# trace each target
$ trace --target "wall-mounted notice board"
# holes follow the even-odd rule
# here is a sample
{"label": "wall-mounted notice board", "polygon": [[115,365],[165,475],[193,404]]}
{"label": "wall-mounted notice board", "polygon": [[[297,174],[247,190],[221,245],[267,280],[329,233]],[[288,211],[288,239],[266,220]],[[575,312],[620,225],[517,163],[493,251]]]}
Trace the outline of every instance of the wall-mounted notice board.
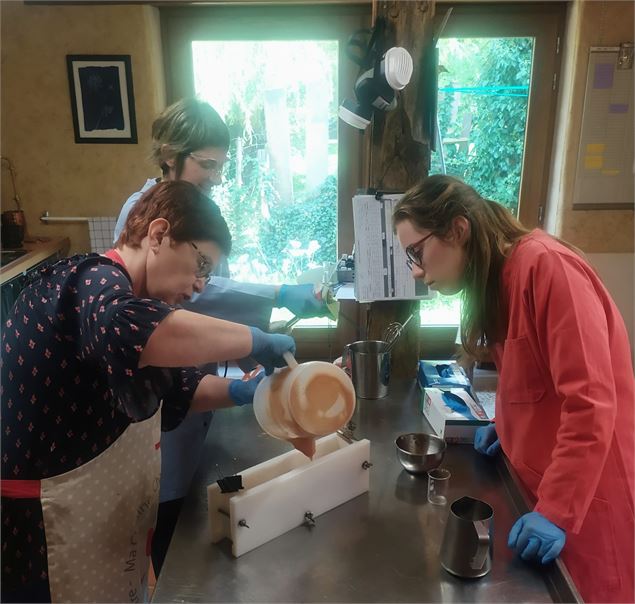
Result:
{"label": "wall-mounted notice board", "polygon": [[574,190],[573,210],[620,209],[631,209],[635,208],[634,171],[634,116],[633,69],[618,69],[618,48],[608,47],[592,47],[590,51],[580,140]]}

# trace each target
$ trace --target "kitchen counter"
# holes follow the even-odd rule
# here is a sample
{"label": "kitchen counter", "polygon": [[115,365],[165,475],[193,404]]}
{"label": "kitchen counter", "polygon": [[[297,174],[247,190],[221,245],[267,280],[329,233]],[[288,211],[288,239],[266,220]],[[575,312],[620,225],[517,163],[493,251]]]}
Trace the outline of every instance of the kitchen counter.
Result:
{"label": "kitchen counter", "polygon": [[371,440],[370,491],[316,518],[315,528],[299,527],[236,559],[231,555],[231,542],[211,543],[207,512],[206,486],[226,474],[240,471],[291,449],[289,445],[263,434],[249,406],[217,411],[208,435],[202,461],[184,506],[153,597],[154,602],[516,602],[580,601],[560,560],[545,569],[526,564],[512,554],[506,543],[510,528],[519,515],[528,510],[503,455],[493,460],[480,455],[469,445],[449,445],[442,466],[451,471],[449,502],[467,494],[484,500],[494,508],[493,553],[492,571],[483,579],[467,581],[452,576],[440,567],[438,554],[449,508],[428,504],[426,479],[406,473],[397,460],[394,441],[401,432],[431,431],[419,408],[420,392],[414,382],[404,381],[391,384],[389,396],[381,400],[359,400],[353,421],[356,425],[355,436]]}
{"label": "kitchen counter", "polygon": [[13,278],[27,271],[48,258],[55,255],[62,257],[67,254],[70,246],[70,240],[66,237],[62,238],[52,238],[46,241],[36,240],[32,242],[24,242],[23,249],[28,252],[13,261],[0,268],[0,284],[3,284]]}

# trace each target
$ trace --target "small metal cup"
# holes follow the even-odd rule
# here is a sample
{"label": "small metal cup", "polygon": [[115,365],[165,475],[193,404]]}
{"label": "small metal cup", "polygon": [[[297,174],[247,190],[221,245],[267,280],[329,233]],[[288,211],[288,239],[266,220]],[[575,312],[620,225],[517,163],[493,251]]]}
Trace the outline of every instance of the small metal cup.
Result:
{"label": "small metal cup", "polygon": [[442,439],[434,435],[425,433],[407,433],[399,436],[395,441],[398,459],[404,468],[409,472],[413,474],[424,474],[430,470],[439,466],[443,459],[446,449],[446,442]]}
{"label": "small metal cup", "polygon": [[385,397],[388,392],[388,386],[390,375],[390,353],[387,349],[387,343],[383,341],[373,340],[355,342],[346,346],[343,355],[343,366],[352,379],[357,397],[365,399],[377,399]]}

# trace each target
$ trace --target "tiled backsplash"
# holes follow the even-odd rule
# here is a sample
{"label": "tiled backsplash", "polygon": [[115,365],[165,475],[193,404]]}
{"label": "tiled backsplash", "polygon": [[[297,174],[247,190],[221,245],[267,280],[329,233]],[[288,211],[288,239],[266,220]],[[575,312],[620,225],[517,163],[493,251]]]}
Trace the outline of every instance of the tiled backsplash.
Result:
{"label": "tiled backsplash", "polygon": [[116,217],[96,217],[88,219],[91,248],[92,253],[102,253],[113,247],[113,238],[116,221]]}

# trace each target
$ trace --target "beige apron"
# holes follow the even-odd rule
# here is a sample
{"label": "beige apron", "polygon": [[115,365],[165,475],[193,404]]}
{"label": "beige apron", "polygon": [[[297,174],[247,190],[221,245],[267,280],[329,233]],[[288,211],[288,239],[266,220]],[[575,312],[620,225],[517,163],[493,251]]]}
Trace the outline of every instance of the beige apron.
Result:
{"label": "beige apron", "polygon": [[150,559],[150,546],[156,519],[160,479],[160,426],[161,410],[151,418],[139,423],[132,423],[110,447],[93,460],[65,474],[41,481],[41,496],[48,556],[48,573],[52,602],[147,602],[147,582]]}

